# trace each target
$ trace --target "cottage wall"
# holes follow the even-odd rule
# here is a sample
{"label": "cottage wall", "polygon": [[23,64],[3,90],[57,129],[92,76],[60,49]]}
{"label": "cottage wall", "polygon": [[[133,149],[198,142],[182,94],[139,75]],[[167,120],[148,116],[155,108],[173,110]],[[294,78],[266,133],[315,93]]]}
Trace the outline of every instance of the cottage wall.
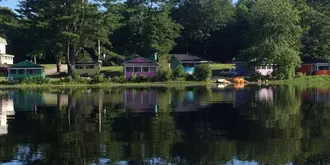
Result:
{"label": "cottage wall", "polygon": [[[100,69],[102,67],[98,64],[76,64],[75,67],[75,72],[80,75],[88,75],[90,77],[95,76]],[[92,66],[94,67],[91,67]]]}
{"label": "cottage wall", "polygon": [[0,54],[6,54],[6,46],[4,44],[0,44]]}
{"label": "cottage wall", "polygon": [[13,64],[13,60],[14,56],[8,55],[1,55],[0,57],[0,61],[1,65],[7,64],[8,65],[12,65]]}
{"label": "cottage wall", "polygon": [[[148,77],[153,77],[158,75],[158,64],[145,58],[140,57],[135,59],[125,62],[124,67],[124,74],[126,79],[129,79],[135,75],[137,77],[143,76]],[[145,70],[146,69],[148,70]]]}
{"label": "cottage wall", "polygon": [[[124,66],[124,70],[125,76],[126,79],[130,79],[134,75],[137,77],[139,77],[143,75],[143,76],[148,77],[153,77],[158,75],[158,66],[145,66],[140,64],[141,65],[128,66]],[[148,71],[144,71],[143,68],[146,67],[150,69]],[[139,69],[139,71],[137,71],[133,68],[140,68]],[[155,70],[151,70],[151,67],[153,68],[157,68]],[[130,70],[126,69],[128,68],[132,68],[134,69]]]}
{"label": "cottage wall", "polygon": [[152,77],[157,76],[158,72],[126,72],[126,79],[130,79],[129,78],[133,77],[133,75],[136,75],[136,77],[139,77],[143,75],[143,76],[148,77]]}

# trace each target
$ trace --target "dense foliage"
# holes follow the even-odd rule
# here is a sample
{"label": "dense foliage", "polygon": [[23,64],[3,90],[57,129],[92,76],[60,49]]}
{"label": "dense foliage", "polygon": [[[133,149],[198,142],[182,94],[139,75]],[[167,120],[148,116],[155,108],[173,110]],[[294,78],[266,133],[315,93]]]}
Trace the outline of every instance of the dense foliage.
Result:
{"label": "dense foliage", "polygon": [[210,79],[212,75],[212,72],[210,66],[207,64],[202,64],[196,67],[193,77],[194,75],[195,80],[200,81],[206,81]]}
{"label": "dense foliage", "polygon": [[184,78],[186,75],[184,69],[185,68],[181,65],[179,65],[173,72],[173,77],[174,79],[179,78]]}
{"label": "dense foliage", "polygon": [[26,0],[21,2],[16,12],[0,6],[0,36],[6,38],[8,42],[8,53],[16,55],[15,60],[19,61],[35,57],[46,63],[67,63],[70,75],[74,76],[74,66],[76,61],[88,59],[93,60],[103,60],[106,65],[118,65],[127,57],[131,57],[137,55],[147,57],[155,53],[161,56],[166,56],[170,53],[186,53],[198,55],[205,59],[221,62],[231,61],[235,59],[245,62],[252,67],[264,62],[276,64],[278,78],[291,78],[302,61],[328,61],[330,57],[330,2],[321,0],[240,0],[235,4],[230,0],[201,0],[197,1],[189,0],[178,1],[144,0],[139,1],[135,0],[120,1],[114,0],[96,0],[92,1],[82,0],[65,1],[61,0]]}

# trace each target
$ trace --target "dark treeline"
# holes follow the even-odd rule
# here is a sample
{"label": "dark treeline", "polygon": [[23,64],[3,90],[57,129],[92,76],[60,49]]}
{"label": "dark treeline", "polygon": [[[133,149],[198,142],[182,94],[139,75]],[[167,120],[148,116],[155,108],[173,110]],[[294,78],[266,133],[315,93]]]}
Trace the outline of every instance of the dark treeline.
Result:
{"label": "dark treeline", "polygon": [[129,0],[125,1],[109,0],[95,0],[91,2],[84,0],[23,0],[15,12],[7,8],[0,8],[0,36],[5,38],[9,41],[8,52],[16,55],[15,60],[19,61],[31,57],[39,57],[43,62],[54,63],[64,62],[68,64],[70,73],[74,72],[74,65],[76,61],[102,57],[103,64],[110,65],[118,64],[128,57],[136,55],[147,57],[154,53],[158,53],[162,58],[171,53],[183,53],[198,55],[206,59],[221,62],[236,60],[246,61],[251,67],[266,61],[277,65],[280,78],[291,78],[294,74],[295,69],[304,61],[317,60],[329,60],[330,54],[330,0],[240,0],[235,4],[230,0]]}

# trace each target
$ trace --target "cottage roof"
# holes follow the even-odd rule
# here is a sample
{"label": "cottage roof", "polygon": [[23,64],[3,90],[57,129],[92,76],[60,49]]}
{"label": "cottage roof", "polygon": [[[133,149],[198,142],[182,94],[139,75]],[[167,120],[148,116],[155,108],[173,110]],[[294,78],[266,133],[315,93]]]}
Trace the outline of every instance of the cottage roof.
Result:
{"label": "cottage roof", "polygon": [[180,61],[201,61],[202,59],[196,56],[183,54],[174,54],[172,55]]}
{"label": "cottage roof", "polygon": [[16,64],[15,64],[9,68],[44,68],[44,67],[38,64],[33,63],[28,61],[23,61],[21,62],[20,62]]}
{"label": "cottage roof", "polygon": [[7,44],[7,42],[4,38],[0,37],[0,44],[8,45]]}
{"label": "cottage roof", "polygon": [[158,66],[158,64],[157,63],[153,61],[142,57],[137,57],[139,58],[135,58],[131,60],[124,62],[123,64],[126,66],[140,65],[143,66],[141,65],[146,66]]}

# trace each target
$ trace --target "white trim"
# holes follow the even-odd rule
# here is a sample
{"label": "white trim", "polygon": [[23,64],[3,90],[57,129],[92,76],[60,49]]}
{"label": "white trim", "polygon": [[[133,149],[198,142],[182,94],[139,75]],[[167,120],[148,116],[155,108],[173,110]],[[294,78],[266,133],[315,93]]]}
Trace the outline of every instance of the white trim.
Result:
{"label": "white trim", "polygon": [[127,77],[126,72],[126,67],[124,65],[123,69],[124,67],[124,74],[126,80],[126,75]]}
{"label": "white trim", "polygon": [[0,52],[0,56],[12,57],[16,57],[14,55],[6,54],[1,54]]}

